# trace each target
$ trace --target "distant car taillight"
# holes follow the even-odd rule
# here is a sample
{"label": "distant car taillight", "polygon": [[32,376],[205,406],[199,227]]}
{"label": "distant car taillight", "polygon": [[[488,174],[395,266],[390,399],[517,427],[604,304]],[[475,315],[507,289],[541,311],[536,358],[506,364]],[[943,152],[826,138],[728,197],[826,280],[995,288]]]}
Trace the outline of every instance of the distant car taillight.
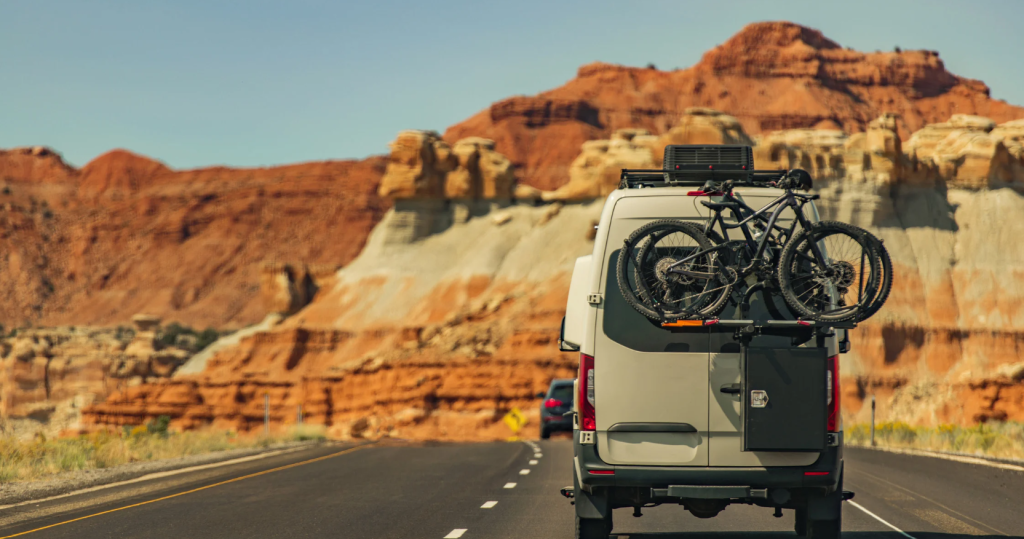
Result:
{"label": "distant car taillight", "polygon": [[595,381],[594,372],[594,357],[581,353],[578,382],[579,394],[578,398],[579,406],[579,421],[580,429],[586,431],[596,431],[595,396],[594,385]]}
{"label": "distant car taillight", "polygon": [[839,367],[839,355],[828,358],[826,386],[827,386],[827,405],[828,409],[827,432],[837,432],[840,415]]}
{"label": "distant car taillight", "polygon": [[549,398],[544,403],[545,408],[556,408],[562,406],[563,402],[557,399]]}

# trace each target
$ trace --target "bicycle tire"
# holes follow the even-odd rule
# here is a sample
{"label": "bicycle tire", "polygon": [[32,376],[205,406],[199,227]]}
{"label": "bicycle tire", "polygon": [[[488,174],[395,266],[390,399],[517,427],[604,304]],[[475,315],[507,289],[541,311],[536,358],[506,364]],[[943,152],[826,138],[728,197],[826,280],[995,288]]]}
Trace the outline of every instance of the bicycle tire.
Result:
{"label": "bicycle tire", "polygon": [[[653,254],[650,250],[657,242],[673,233],[680,233],[693,240],[693,247],[702,251],[714,247],[698,226],[680,220],[664,219],[648,223],[636,230],[625,240],[616,265],[616,276],[621,294],[630,306],[648,318],[665,322],[669,322],[687,318],[706,316],[716,308],[721,308],[731,292],[731,283],[723,290],[702,298],[703,292],[697,292],[697,303],[686,307],[667,304],[657,298],[648,285],[685,286],[686,283],[669,283],[666,276],[659,282],[651,281],[657,277],[656,268],[649,267],[652,261],[645,258]],[[630,283],[631,273],[637,289],[636,291]],[[633,270],[629,269],[632,262]]]}
{"label": "bicycle tire", "polygon": [[[857,320],[866,307],[870,306],[877,295],[881,268],[880,256],[865,231],[849,224],[833,221],[822,221],[795,234],[785,245],[777,265],[777,277],[783,297],[793,311],[804,317],[823,322],[839,322]],[[860,249],[861,269],[866,265],[869,272],[865,280],[863,272],[858,277],[855,273],[858,267],[852,262],[836,260],[832,257],[840,258],[838,252],[827,255],[834,261],[826,268],[820,268],[816,260],[804,254],[798,262],[799,250],[810,248],[808,241],[821,242],[834,235],[842,235],[852,239]],[[823,305],[826,299],[823,295],[829,290],[849,290],[849,283],[842,284],[849,279],[857,279],[858,299],[856,303],[844,305],[827,311],[811,306],[804,298],[818,302]],[[839,266],[844,262],[848,268]],[[828,298],[829,303],[835,298]]]}
{"label": "bicycle tire", "polygon": [[875,297],[858,316],[858,321],[862,321],[867,319],[877,313],[887,300],[891,291],[893,277],[892,262],[889,254],[882,241],[873,235],[865,231],[870,239],[874,241],[874,246],[879,256],[881,264],[881,275],[882,279]]}

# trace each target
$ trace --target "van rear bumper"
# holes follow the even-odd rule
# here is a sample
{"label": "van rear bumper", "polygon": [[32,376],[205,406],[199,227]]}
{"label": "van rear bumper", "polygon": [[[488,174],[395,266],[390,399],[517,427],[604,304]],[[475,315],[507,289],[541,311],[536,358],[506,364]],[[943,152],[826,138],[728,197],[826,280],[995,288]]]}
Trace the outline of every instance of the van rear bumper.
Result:
{"label": "van rear bumper", "polygon": [[663,489],[673,485],[712,486],[743,486],[755,488],[824,488],[828,493],[837,489],[842,463],[843,434],[839,433],[839,444],[821,453],[817,461],[808,466],[792,467],[681,467],[659,466],[633,466],[613,465],[603,462],[597,452],[596,445],[579,443],[578,431],[573,432],[574,453],[579,460],[581,476],[579,480],[584,488],[599,487],[643,487]]}

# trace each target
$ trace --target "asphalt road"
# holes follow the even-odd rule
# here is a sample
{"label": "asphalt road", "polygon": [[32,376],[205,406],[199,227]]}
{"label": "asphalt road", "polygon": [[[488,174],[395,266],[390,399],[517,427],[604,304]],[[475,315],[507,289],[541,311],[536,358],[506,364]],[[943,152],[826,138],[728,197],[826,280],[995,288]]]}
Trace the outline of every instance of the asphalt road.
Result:
{"label": "asphalt road", "polygon": [[[571,482],[571,443],[564,439],[533,443],[415,444],[334,445],[261,460],[0,510],[0,537],[61,538],[226,538],[233,537],[288,538],[313,537],[366,538],[568,538],[573,536],[573,508],[557,491]],[[844,536],[851,539],[950,539],[972,536],[1024,537],[1024,473],[932,458],[848,448],[845,484],[858,495],[844,506]],[[713,519],[699,520],[675,505],[646,509],[643,518],[632,518],[630,508],[615,511],[615,534],[623,538],[690,538],[741,539],[792,537],[793,512],[776,519],[768,509],[733,505]]]}

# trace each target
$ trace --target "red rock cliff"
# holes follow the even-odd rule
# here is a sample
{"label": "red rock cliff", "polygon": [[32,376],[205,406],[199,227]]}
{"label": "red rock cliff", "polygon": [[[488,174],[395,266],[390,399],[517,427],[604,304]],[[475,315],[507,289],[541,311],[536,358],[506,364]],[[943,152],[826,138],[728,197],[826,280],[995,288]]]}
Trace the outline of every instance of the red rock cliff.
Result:
{"label": "red rock cliff", "polygon": [[926,124],[944,122],[954,113],[982,115],[1000,123],[1024,117],[1024,109],[990,98],[988,86],[979,81],[962,78],[947,72],[936,51],[912,51],[863,53],[843,48],[815,30],[787,22],[752,23],[723,44],[707,52],[699,63],[688,69],[669,71],[595,63],[581,67],[573,80],[558,88],[531,97],[519,96],[501,101],[447,130],[443,137],[450,142],[473,135],[495,140],[496,150],[509,157],[517,169],[520,180],[542,189],[553,189],[568,181],[568,168],[583,141],[609,137],[616,129],[638,127],[660,134],[675,126],[687,107],[709,107],[737,117],[748,134],[795,128],[819,128],[838,129],[853,133],[864,131],[868,123],[885,111],[899,113],[898,132],[903,139]]}

